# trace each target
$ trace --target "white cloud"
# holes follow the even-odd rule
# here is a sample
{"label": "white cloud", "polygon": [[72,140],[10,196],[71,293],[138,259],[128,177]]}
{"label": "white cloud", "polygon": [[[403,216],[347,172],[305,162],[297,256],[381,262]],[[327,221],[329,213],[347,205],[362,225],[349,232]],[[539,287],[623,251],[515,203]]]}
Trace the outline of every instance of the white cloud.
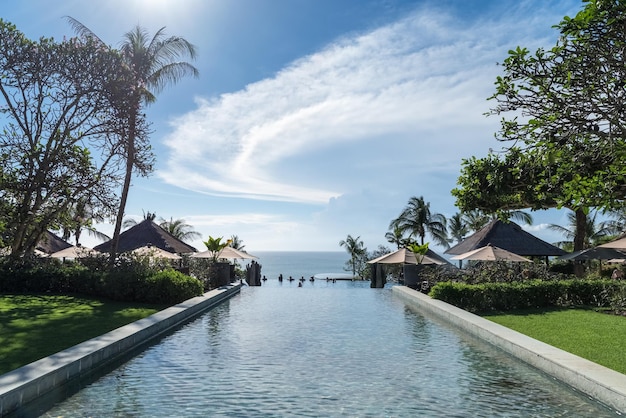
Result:
{"label": "white cloud", "polygon": [[501,28],[493,26],[477,32],[476,27],[458,28],[443,15],[420,12],[394,24],[356,37],[343,39],[315,54],[300,59],[271,78],[248,85],[244,90],[211,99],[197,99],[197,109],[173,121],[173,132],[164,140],[171,152],[165,169],[159,173],[166,182],[200,192],[223,196],[240,196],[261,199],[325,203],[349,190],[349,185],[333,180],[339,177],[369,178],[388,174],[367,172],[364,168],[353,174],[351,167],[329,167],[333,175],[298,175],[308,170],[303,167],[320,161],[307,161],[306,155],[327,153],[337,159],[350,160],[352,150],[361,147],[372,152],[363,154],[363,158],[377,159],[383,151],[396,160],[396,167],[409,167],[417,156],[428,165],[449,164],[457,172],[461,157],[471,155],[471,150],[488,149],[497,120],[488,120],[482,115],[488,108],[485,98],[490,94],[497,70],[495,63],[503,58],[503,47],[494,43]]}

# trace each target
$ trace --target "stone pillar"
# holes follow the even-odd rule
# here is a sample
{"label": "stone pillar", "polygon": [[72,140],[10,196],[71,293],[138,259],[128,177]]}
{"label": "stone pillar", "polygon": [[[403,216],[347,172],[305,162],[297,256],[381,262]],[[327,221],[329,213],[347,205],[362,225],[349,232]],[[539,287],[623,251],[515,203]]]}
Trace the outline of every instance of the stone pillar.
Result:
{"label": "stone pillar", "polygon": [[376,264],[371,265],[371,281],[370,288],[384,288],[386,281],[386,277],[385,270],[383,265],[379,263],[374,263]]}

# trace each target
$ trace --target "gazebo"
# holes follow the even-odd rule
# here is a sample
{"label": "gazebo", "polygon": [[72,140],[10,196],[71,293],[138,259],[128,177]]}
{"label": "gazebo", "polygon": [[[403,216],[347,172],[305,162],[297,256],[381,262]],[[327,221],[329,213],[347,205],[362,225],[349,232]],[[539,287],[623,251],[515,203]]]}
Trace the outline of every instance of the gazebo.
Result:
{"label": "gazebo", "polygon": [[501,248],[518,255],[527,257],[536,256],[548,257],[551,256],[560,256],[566,254],[565,251],[549,243],[544,241],[525,231],[517,224],[513,222],[504,222],[500,220],[494,220],[475,233],[454,246],[445,251],[446,254],[459,255],[489,245]]}
{"label": "gazebo", "polygon": [[[128,252],[144,246],[153,246],[171,253],[190,253],[198,251],[194,247],[186,243],[175,237],[152,221],[146,219],[120,234],[118,245],[118,252]],[[94,247],[95,250],[105,253],[110,252],[112,240],[110,240]]]}

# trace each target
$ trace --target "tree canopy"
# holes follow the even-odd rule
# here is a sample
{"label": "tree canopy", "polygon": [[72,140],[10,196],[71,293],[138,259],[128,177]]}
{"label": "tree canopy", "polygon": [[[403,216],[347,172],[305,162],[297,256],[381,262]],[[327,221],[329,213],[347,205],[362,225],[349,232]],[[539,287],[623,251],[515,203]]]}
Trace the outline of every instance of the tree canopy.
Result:
{"label": "tree canopy", "polygon": [[69,211],[79,205],[88,206],[94,211],[110,211],[116,200],[112,189],[120,180],[118,163],[119,145],[114,138],[121,128],[117,114],[123,110],[128,89],[126,73],[121,65],[121,56],[113,51],[105,50],[89,40],[70,39],[59,43],[51,39],[29,40],[11,24],[0,19],[0,116],[3,127],[0,133],[0,201],[3,208],[0,221],[5,225],[4,237],[14,256],[32,252],[47,228],[60,229],[70,220]]}
{"label": "tree canopy", "polygon": [[514,115],[503,119],[495,138],[510,144],[501,154],[491,153],[485,158],[472,157],[464,160],[457,188],[452,191],[461,210],[481,209],[486,210],[569,208],[575,212],[578,220],[575,249],[582,249],[586,219],[589,208],[610,210],[622,207],[626,191],[626,143],[624,139],[626,120],[624,105],[626,88],[626,6],[623,2],[588,0],[582,10],[573,18],[565,17],[556,27],[561,35],[555,46],[549,49],[540,48],[534,54],[522,46],[511,50],[502,65],[504,74],[496,79],[496,91],[491,98],[497,105],[487,115]]}

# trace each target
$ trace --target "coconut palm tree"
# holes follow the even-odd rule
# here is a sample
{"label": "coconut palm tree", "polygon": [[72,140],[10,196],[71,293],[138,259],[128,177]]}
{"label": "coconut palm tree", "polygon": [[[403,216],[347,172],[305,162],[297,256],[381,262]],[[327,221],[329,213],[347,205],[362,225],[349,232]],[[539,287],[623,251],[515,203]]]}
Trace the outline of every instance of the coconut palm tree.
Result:
{"label": "coconut palm tree", "polygon": [[[600,244],[606,241],[605,238],[612,235],[612,227],[602,222],[596,223],[598,212],[594,210],[593,214],[590,213],[587,217],[585,236],[585,238],[582,249],[590,248]],[[548,225],[548,228],[554,231],[561,233],[565,238],[565,240],[553,244],[568,251],[574,251],[574,239],[576,235],[576,225],[577,225],[575,212],[569,212],[567,216],[568,220],[568,226],[563,226],[552,224]]]}
{"label": "coconut palm tree", "polygon": [[405,238],[402,230],[398,227],[394,227],[393,229],[385,234],[385,237],[389,243],[396,245],[397,249],[405,247],[409,244],[410,239]]}
{"label": "coconut palm tree", "polygon": [[201,238],[202,235],[198,232],[194,230],[192,226],[186,223],[185,219],[179,219],[175,220],[171,217],[169,221],[162,218],[160,218],[159,226],[168,232],[173,236],[181,240],[181,241],[192,240],[196,238]]}
{"label": "coconut palm tree", "polygon": [[469,227],[465,221],[463,215],[460,213],[456,213],[451,217],[449,218],[447,224],[447,228],[451,243],[458,243],[462,241],[469,231]]}
{"label": "coconut palm tree", "polygon": [[410,197],[408,204],[397,218],[391,222],[390,229],[398,228],[404,233],[409,232],[409,238],[414,237],[419,237],[420,244],[424,245],[427,232],[433,239],[437,243],[447,248],[449,247],[446,228],[447,221],[444,215],[437,213],[432,213],[430,209],[430,203],[426,202],[422,196],[418,197]]}
{"label": "coconut palm tree", "polygon": [[[111,260],[115,259],[126,204],[130,187],[133,169],[137,166],[136,155],[137,150],[135,141],[138,134],[138,123],[141,119],[142,105],[147,105],[156,101],[156,94],[169,84],[174,84],[186,76],[198,77],[198,70],[188,62],[177,60],[188,57],[194,59],[196,55],[195,47],[184,38],[176,36],[166,37],[164,28],[159,29],[154,36],[150,37],[145,29],[138,26],[125,34],[120,49],[123,59],[129,70],[132,84],[135,87],[127,111],[127,122],[128,130],[125,147],[126,170],[111,247]],[[105,47],[108,47],[91,30],[75,19],[68,17],[69,22],[78,35],[98,41]]]}
{"label": "coconut palm tree", "polygon": [[229,246],[235,249],[242,251],[244,251],[245,245],[243,245],[243,240],[242,240],[236,235],[232,235],[229,241]]}
{"label": "coconut palm tree", "polygon": [[[124,229],[128,229],[132,227],[133,227],[139,223],[136,219],[132,218],[127,218],[123,220],[122,227]],[[148,211],[149,212],[145,212],[144,213],[142,209],[143,215],[143,220],[147,220],[154,221],[156,218],[156,213]]]}
{"label": "coconut palm tree", "polygon": [[362,240],[360,240],[360,236],[355,238],[350,235],[348,235],[346,239],[339,242],[339,247],[345,247],[351,257],[349,263],[353,276],[356,276],[357,271],[360,259],[366,254],[366,250],[364,244]]}

